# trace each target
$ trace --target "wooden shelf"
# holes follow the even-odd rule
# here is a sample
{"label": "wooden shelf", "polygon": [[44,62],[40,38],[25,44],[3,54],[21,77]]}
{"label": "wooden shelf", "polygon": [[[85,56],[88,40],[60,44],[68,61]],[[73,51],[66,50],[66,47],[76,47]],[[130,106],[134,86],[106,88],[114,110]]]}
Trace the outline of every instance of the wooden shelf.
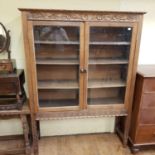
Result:
{"label": "wooden shelf", "polygon": [[77,100],[71,100],[67,99],[69,100],[65,99],[67,100],[39,100],[39,103],[40,107],[58,107],[73,106],[78,106],[79,102],[78,104]]}
{"label": "wooden shelf", "polygon": [[98,42],[93,42],[95,41],[91,42],[90,41],[89,45],[130,45],[130,42],[122,41],[112,41]]}
{"label": "wooden shelf", "polygon": [[123,104],[123,102],[124,104],[123,99],[119,98],[109,98],[95,99],[90,99],[89,97],[88,101],[88,105],[99,105],[112,104]]}
{"label": "wooden shelf", "polygon": [[36,44],[50,44],[63,45],[79,45],[80,44],[79,41],[43,41],[37,40],[33,42]]}
{"label": "wooden shelf", "polygon": [[125,87],[126,85],[124,81],[105,81],[91,80],[92,81],[88,81],[88,88],[104,88],[119,87]]}
{"label": "wooden shelf", "polygon": [[41,65],[79,65],[79,63],[80,63],[78,59],[37,59],[36,62],[36,64]]}
{"label": "wooden shelf", "polygon": [[79,87],[78,82],[74,81],[56,81],[58,82],[54,81],[39,81],[38,84],[38,89],[79,89]]}
{"label": "wooden shelf", "polygon": [[90,59],[89,62],[90,65],[103,64],[128,64],[128,60],[124,59]]}

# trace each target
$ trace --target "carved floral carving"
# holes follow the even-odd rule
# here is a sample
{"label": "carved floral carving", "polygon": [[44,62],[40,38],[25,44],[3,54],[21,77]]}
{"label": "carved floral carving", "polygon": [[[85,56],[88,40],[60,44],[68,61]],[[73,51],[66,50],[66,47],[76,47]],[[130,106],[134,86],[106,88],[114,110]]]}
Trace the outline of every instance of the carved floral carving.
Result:
{"label": "carved floral carving", "polygon": [[101,13],[97,13],[79,12],[80,13],[76,12],[54,12],[50,11],[52,12],[30,12],[28,15],[28,19],[31,20],[56,20],[73,21],[107,21],[124,22],[133,22],[138,21],[138,16],[137,16],[133,14],[121,14]]}

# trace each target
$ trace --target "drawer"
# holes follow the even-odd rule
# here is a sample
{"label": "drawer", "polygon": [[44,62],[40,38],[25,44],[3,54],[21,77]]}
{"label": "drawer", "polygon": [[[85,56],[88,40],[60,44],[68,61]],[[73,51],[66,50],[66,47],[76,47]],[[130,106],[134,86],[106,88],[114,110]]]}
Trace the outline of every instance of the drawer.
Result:
{"label": "drawer", "polygon": [[11,64],[7,63],[0,63],[0,71],[13,71],[13,66]]}
{"label": "drawer", "polygon": [[10,93],[12,94],[13,92],[15,94],[17,91],[16,83],[0,83],[0,94],[2,95],[6,95]]}
{"label": "drawer", "polygon": [[142,126],[138,127],[137,133],[135,141],[137,143],[155,143],[155,125],[150,125],[146,126]]}
{"label": "drawer", "polygon": [[7,68],[8,67],[7,64],[0,64],[0,71],[5,71]]}
{"label": "drawer", "polygon": [[140,112],[140,124],[155,124],[155,108],[150,109],[152,108],[144,108],[146,109],[142,109]]}
{"label": "drawer", "polygon": [[144,82],[144,87],[143,92],[155,92],[155,78],[147,78],[149,79],[145,79]]}
{"label": "drawer", "polygon": [[145,93],[147,94],[143,94],[142,99],[142,103],[141,108],[155,108],[155,93]]}

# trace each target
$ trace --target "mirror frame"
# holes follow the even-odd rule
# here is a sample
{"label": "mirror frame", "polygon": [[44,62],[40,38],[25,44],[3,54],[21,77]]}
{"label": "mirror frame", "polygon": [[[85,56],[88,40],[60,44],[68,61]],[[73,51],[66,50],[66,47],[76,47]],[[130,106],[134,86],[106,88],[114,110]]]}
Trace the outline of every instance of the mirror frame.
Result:
{"label": "mirror frame", "polygon": [[7,52],[8,54],[8,59],[10,59],[10,52],[9,48],[10,44],[10,37],[9,33],[10,31],[6,29],[4,25],[0,22],[0,25],[3,29],[5,33],[6,37],[5,42],[1,49],[0,48],[0,53]]}

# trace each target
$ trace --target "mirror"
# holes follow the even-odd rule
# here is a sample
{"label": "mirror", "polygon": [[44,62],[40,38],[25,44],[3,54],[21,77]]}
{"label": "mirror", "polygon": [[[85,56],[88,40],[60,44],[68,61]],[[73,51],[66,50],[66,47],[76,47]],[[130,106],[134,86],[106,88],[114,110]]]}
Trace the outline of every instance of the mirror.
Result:
{"label": "mirror", "polygon": [[9,49],[10,43],[10,38],[9,31],[7,31],[5,27],[1,22],[0,24],[0,53],[4,52],[8,52],[8,57],[10,60],[10,53]]}

